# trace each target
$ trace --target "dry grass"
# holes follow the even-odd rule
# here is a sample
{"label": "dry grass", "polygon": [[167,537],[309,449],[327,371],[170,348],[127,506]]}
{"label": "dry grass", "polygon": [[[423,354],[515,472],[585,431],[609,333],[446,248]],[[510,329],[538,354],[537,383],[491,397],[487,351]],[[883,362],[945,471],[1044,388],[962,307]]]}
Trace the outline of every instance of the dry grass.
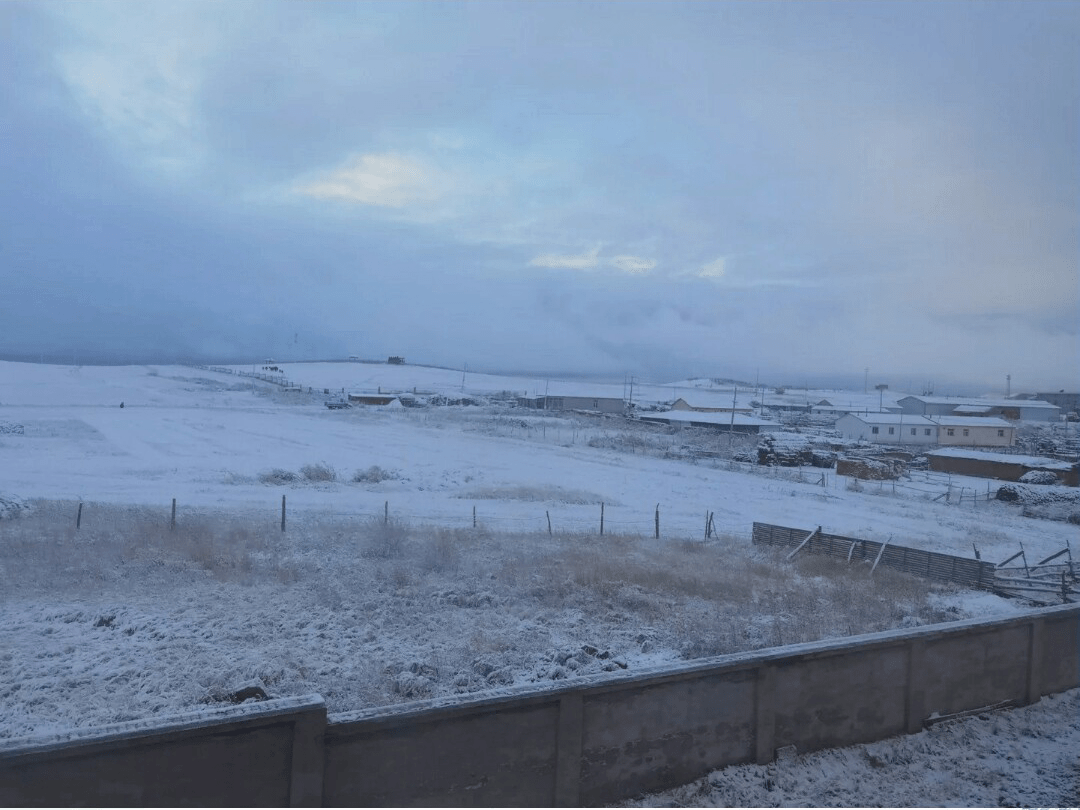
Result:
{"label": "dry grass", "polygon": [[[122,604],[124,593],[160,594],[163,601],[206,583],[226,590],[257,586],[262,602],[289,604],[289,610],[326,625],[329,638],[353,639],[342,649],[299,648],[286,693],[316,688],[330,697],[336,711],[423,696],[475,691],[497,685],[568,677],[605,666],[617,657],[662,650],[670,657],[694,658],[945,620],[927,598],[935,586],[902,574],[880,570],[870,579],[868,566],[807,555],[787,564],[781,551],[753,547],[745,540],[725,535],[710,541],[660,540],[634,535],[509,535],[486,530],[421,527],[390,521],[294,519],[285,533],[267,519],[179,513],[175,529],[170,528],[168,511],[85,504],[82,529],[75,530],[76,503],[34,502],[34,512],[21,519],[0,522],[0,601],[76,596],[104,606]],[[365,660],[365,668],[329,685],[298,676],[307,661],[323,654]],[[580,657],[584,643],[610,652],[611,659]]]}

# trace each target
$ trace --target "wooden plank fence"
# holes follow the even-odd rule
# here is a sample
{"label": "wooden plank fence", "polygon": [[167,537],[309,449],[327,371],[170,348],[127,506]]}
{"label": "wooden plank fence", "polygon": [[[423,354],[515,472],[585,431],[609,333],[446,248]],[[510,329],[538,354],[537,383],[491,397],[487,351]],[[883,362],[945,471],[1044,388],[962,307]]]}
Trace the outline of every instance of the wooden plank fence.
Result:
{"label": "wooden plank fence", "polygon": [[818,530],[808,539],[811,529],[786,527],[754,522],[752,538],[754,544],[796,547],[805,542],[805,552],[843,558],[849,560],[863,560],[919,576],[940,581],[951,582],[977,589],[995,590],[995,567],[993,563],[891,544],[830,534]]}

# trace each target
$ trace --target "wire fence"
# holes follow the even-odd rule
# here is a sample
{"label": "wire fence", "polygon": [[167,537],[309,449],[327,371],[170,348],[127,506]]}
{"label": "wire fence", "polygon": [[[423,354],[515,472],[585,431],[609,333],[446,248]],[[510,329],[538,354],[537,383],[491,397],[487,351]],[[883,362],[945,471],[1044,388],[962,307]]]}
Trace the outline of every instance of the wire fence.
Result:
{"label": "wire fence", "polygon": [[[308,526],[325,522],[338,524],[378,522],[453,529],[482,528],[517,534],[619,534],[651,536],[657,539],[711,539],[719,536],[748,537],[747,526],[742,522],[717,520],[715,511],[703,507],[694,517],[685,506],[670,508],[660,502],[647,511],[602,503],[556,507],[539,503],[531,514],[507,514],[484,508],[483,501],[463,501],[461,510],[420,511],[413,508],[401,509],[386,499],[381,508],[362,507],[346,510],[306,505],[298,508],[283,495],[280,501],[269,502],[265,510],[228,510],[209,507],[184,506],[175,499],[163,502],[160,508],[145,504],[136,507],[142,516],[160,520],[173,528],[192,518],[225,517],[244,522],[254,521],[286,532],[297,525]],[[88,502],[77,502],[71,514],[76,529],[94,527],[96,506]]]}

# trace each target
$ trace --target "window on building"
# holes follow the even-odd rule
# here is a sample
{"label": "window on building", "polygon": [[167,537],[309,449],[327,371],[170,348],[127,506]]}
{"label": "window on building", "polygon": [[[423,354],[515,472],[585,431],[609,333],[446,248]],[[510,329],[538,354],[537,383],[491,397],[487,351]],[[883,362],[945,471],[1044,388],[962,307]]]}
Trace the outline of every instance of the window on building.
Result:
{"label": "window on building", "polygon": [[953,428],[948,428],[947,431],[947,435],[950,436],[954,436],[955,432]]}
{"label": "window on building", "polygon": [[911,428],[910,431],[910,435],[914,436],[917,435],[917,429],[915,428]]}
{"label": "window on building", "polygon": [[895,431],[894,427],[889,427],[888,431],[890,435],[892,435],[896,432]]}
{"label": "window on building", "polygon": [[592,404],[593,402],[593,408],[599,408],[599,404],[597,399],[593,399]]}
{"label": "window on building", "polygon": [[931,429],[927,428],[925,429],[924,430],[924,435],[926,436],[930,436],[931,434]]}
{"label": "window on building", "polygon": [[969,430],[967,429],[963,429],[963,434],[964,436],[968,436],[969,434]]}
{"label": "window on building", "polygon": [[879,428],[875,426],[873,427],[872,428],[872,434],[878,434],[879,432]]}
{"label": "window on building", "polygon": [[1002,429],[998,429],[997,432],[998,437],[1004,437],[1004,430]]}

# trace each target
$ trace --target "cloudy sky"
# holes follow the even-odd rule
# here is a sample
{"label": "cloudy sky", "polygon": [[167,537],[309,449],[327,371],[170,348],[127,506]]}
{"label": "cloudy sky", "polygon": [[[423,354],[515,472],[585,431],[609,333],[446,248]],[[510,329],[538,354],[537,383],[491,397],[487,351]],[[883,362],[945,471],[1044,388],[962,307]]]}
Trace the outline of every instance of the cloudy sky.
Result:
{"label": "cloudy sky", "polygon": [[673,3],[115,3],[91,2],[0,3],[0,355],[247,358],[405,355],[408,360],[476,369],[635,374],[662,381],[692,374],[812,381],[831,374],[919,387],[927,380],[964,380],[1017,389],[1076,387],[1080,376],[1080,153],[1080,3]]}

